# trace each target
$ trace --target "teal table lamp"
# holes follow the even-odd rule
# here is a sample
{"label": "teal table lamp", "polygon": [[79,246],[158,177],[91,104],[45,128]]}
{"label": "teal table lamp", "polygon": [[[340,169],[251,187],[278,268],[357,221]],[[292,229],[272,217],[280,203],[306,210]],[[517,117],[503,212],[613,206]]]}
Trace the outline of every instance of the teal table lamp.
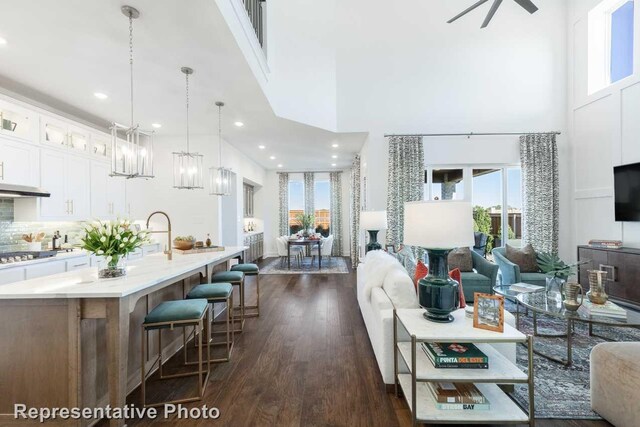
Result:
{"label": "teal table lamp", "polygon": [[361,229],[366,230],[369,234],[369,242],[366,247],[366,252],[382,249],[382,247],[377,240],[378,231],[387,229],[387,211],[363,211],[360,215],[360,225]]}
{"label": "teal table lamp", "polygon": [[459,283],[449,277],[448,255],[451,250],[460,247],[470,247],[474,245],[473,211],[471,203],[459,201],[423,201],[405,203],[404,232],[404,244],[424,248],[428,253],[429,274],[418,282],[419,304],[426,309],[424,317],[431,321],[442,323],[447,323],[454,320],[450,313],[459,307]]}

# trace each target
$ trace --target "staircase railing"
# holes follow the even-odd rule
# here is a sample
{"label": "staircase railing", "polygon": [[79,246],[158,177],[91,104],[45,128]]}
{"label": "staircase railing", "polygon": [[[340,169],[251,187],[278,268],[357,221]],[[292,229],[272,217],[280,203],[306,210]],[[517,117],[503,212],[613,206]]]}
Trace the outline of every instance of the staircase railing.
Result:
{"label": "staircase railing", "polygon": [[263,4],[267,0],[242,0],[259,42],[261,46],[264,46],[264,35],[263,8]]}

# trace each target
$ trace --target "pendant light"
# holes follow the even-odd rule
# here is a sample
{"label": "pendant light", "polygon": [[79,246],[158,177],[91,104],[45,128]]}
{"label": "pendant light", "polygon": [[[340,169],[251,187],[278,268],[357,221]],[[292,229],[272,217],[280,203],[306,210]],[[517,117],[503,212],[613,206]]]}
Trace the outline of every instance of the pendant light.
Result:
{"label": "pendant light", "polygon": [[219,156],[219,165],[216,169],[215,167],[209,169],[209,172],[211,195],[227,196],[231,195],[231,170],[222,166],[222,149],[221,126],[221,110],[225,103],[219,101],[214,104],[218,107],[218,134]]}
{"label": "pendant light", "polygon": [[129,19],[129,53],[130,75],[130,100],[131,106],[130,127],[113,122],[110,127],[111,133],[111,176],[119,176],[129,178],[153,178],[153,131],[141,130],[134,120],[134,95],[133,72],[133,20],[138,18],[140,14],[138,10],[130,6],[121,6],[122,13]]}
{"label": "pendant light", "polygon": [[185,74],[186,84],[186,151],[178,152],[173,152],[174,178],[174,182],[173,187],[179,189],[203,189],[203,155],[190,152],[189,115],[189,76],[194,73],[194,70],[188,67],[182,67],[181,72]]}

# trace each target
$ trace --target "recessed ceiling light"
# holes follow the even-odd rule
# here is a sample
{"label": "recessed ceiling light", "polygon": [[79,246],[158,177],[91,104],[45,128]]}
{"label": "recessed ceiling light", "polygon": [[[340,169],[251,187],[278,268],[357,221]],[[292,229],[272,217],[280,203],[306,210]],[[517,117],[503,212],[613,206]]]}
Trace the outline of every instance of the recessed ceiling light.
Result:
{"label": "recessed ceiling light", "polygon": [[94,95],[97,98],[101,100],[107,99],[108,97],[109,96],[105,94],[100,92],[95,92]]}
{"label": "recessed ceiling light", "polygon": [[333,160],[334,159],[337,159],[339,157],[336,155],[332,155]]}
{"label": "recessed ceiling light", "polygon": [[275,160],[277,158],[274,156],[270,156],[271,161],[272,160]]}
{"label": "recessed ceiling light", "polygon": [[333,144],[332,145],[333,148],[338,148],[339,146],[339,144],[337,143],[335,143]]}
{"label": "recessed ceiling light", "polygon": [[0,38],[0,45],[5,45],[7,44],[7,40],[1,37]]}
{"label": "recessed ceiling light", "polygon": [[161,128],[162,126],[162,124],[158,123],[153,123],[152,126],[154,128]]}
{"label": "recessed ceiling light", "polygon": [[332,163],[331,165],[332,167],[336,167],[338,165],[336,163]]}
{"label": "recessed ceiling light", "polygon": [[267,147],[264,145],[259,145],[258,148],[262,150],[263,150]]}
{"label": "recessed ceiling light", "polygon": [[282,168],[284,166],[282,164],[278,164],[277,166],[278,168]]}
{"label": "recessed ceiling light", "polygon": [[235,123],[234,121],[234,125],[238,127],[240,127],[244,126],[244,123],[240,121],[236,121]]}

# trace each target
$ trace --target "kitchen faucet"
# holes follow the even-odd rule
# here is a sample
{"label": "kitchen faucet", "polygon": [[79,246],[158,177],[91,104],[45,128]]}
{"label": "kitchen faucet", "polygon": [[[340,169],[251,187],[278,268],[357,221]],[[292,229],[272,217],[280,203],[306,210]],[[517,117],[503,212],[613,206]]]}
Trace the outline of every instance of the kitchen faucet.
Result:
{"label": "kitchen faucet", "polygon": [[155,233],[153,234],[163,233],[167,233],[168,244],[167,248],[164,252],[167,256],[167,260],[172,260],[172,250],[171,248],[172,244],[171,233],[172,231],[171,226],[171,222],[169,216],[165,212],[161,211],[156,211],[151,213],[147,219],[146,224],[147,229],[149,229],[149,224],[150,220],[154,215],[158,214],[163,215],[167,218],[168,228],[166,231],[149,231],[149,233]]}

